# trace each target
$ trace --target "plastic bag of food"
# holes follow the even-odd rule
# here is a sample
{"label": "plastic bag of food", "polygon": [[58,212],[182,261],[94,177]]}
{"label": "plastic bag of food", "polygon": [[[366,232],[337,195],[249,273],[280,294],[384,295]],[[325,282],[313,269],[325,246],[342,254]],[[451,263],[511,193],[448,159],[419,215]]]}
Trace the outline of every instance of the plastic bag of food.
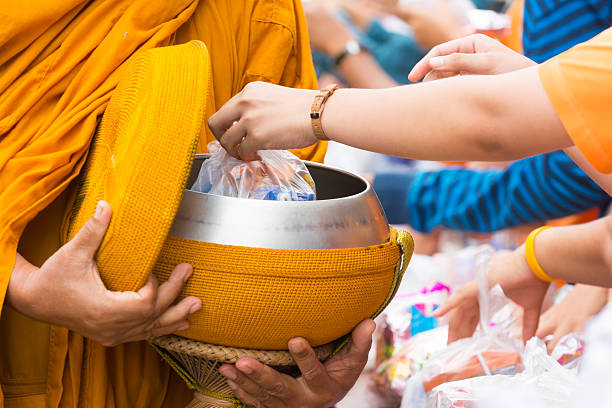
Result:
{"label": "plastic bag of food", "polygon": [[540,340],[534,337],[527,343],[523,355],[524,372],[514,375],[501,375],[483,376],[442,384],[431,391],[428,397],[427,408],[452,408],[457,407],[498,408],[503,407],[558,408],[569,407],[571,396],[579,386],[577,371],[563,367],[554,359],[548,355],[545,344]]}
{"label": "plastic bag of food", "polygon": [[[581,358],[584,353],[585,346],[585,342],[582,334],[576,333],[569,333],[562,337],[551,353],[551,357],[560,364],[567,368],[578,368],[581,361]],[[544,339],[545,343],[546,339]]]}
{"label": "plastic bag of food", "polygon": [[394,356],[378,365],[372,378],[374,387],[379,396],[391,405],[396,407],[400,403],[407,381],[414,375],[420,371],[428,358],[433,354],[446,347],[448,332],[448,326],[441,326],[434,329],[422,332],[408,339],[402,348],[394,354]]}
{"label": "plastic bag of food", "polygon": [[190,190],[223,196],[265,200],[290,201],[307,201],[316,200],[315,184],[306,166],[298,157],[287,151],[281,150],[258,151],[261,160],[248,162],[241,161],[229,155],[218,142],[214,141],[208,144],[208,149],[211,154],[210,158],[204,161],[198,176]]}
{"label": "plastic bag of food", "polygon": [[497,374],[512,375],[522,370],[521,359],[522,344],[519,340],[510,336],[507,330],[513,319],[512,315],[508,313],[508,320],[497,324],[493,324],[493,316],[504,311],[511,303],[504,295],[499,285],[487,291],[487,269],[492,254],[487,252],[480,255],[477,264],[480,287],[480,326],[471,338],[462,339],[454,342],[443,349],[435,353],[425,362],[421,371],[407,382],[402,401],[402,407],[421,408],[426,406],[429,393],[434,389],[442,384],[485,375],[489,376]]}

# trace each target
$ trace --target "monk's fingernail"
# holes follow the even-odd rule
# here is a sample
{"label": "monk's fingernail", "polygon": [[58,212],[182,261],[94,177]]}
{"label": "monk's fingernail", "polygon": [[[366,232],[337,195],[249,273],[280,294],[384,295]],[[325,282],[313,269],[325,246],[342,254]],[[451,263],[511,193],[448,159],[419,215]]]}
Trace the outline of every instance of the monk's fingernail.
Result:
{"label": "monk's fingernail", "polygon": [[235,380],[237,377],[236,373],[231,369],[229,368],[221,368],[220,371],[222,375],[231,380]]}
{"label": "monk's fingernail", "polygon": [[230,380],[227,380],[227,383],[232,390],[234,391],[238,389],[238,388],[237,384]]}
{"label": "monk's fingernail", "polygon": [[371,336],[374,332],[376,328],[376,326],[375,322],[370,320],[366,325],[367,325],[368,332],[369,332]]}
{"label": "monk's fingernail", "polygon": [[291,351],[298,354],[302,354],[304,353],[306,349],[304,343],[302,339],[294,339],[289,342],[289,347]]}
{"label": "monk's fingernail", "polygon": [[199,301],[198,303],[195,303],[191,308],[189,313],[192,314],[196,312],[201,309],[202,305]]}
{"label": "monk's fingernail", "polygon": [[440,67],[444,65],[444,58],[442,57],[434,57],[430,59],[430,66],[433,67]]}
{"label": "monk's fingernail", "polygon": [[253,372],[252,368],[245,362],[238,361],[236,364],[236,366],[239,370],[248,375],[252,374]]}
{"label": "monk's fingernail", "polygon": [[183,278],[184,285],[186,283],[192,275],[193,271],[193,267],[191,265],[187,265],[186,267],[185,265],[185,274]]}

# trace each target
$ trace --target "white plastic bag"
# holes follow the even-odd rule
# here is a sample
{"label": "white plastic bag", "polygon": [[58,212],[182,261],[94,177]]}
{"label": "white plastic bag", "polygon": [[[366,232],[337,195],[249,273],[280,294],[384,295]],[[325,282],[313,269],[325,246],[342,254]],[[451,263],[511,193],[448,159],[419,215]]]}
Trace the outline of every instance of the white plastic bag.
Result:
{"label": "white plastic bag", "polygon": [[[512,375],[522,370],[521,359],[522,343],[518,340],[511,337],[506,329],[514,317],[504,312],[511,303],[505,296],[498,285],[487,291],[487,270],[491,255],[490,251],[486,251],[478,256],[477,263],[479,282],[480,326],[471,338],[462,339],[454,342],[443,349],[435,353],[425,362],[421,371],[407,382],[402,401],[402,408],[425,408],[434,389],[444,383],[463,380],[485,375],[489,376],[497,374]],[[495,325],[491,323],[498,314],[506,315],[508,320]]]}
{"label": "white plastic bag", "polygon": [[523,356],[524,372],[513,376],[498,376],[482,377],[455,383],[449,383],[439,387],[436,391],[435,401],[430,401],[433,406],[443,406],[447,407],[462,406],[467,406],[466,402],[470,402],[471,406],[481,408],[512,408],[516,407],[531,408],[569,408],[571,399],[579,385],[576,369],[569,369],[562,366],[548,355],[545,344],[539,339],[535,337],[528,341]]}
{"label": "white plastic bag", "polygon": [[210,158],[204,161],[197,179],[190,188],[195,191],[223,196],[265,200],[290,201],[310,201],[316,198],[314,181],[305,165],[298,157],[287,151],[281,150],[258,151],[261,161],[246,162],[236,159],[228,154],[216,140],[208,144],[208,149],[211,154]]}

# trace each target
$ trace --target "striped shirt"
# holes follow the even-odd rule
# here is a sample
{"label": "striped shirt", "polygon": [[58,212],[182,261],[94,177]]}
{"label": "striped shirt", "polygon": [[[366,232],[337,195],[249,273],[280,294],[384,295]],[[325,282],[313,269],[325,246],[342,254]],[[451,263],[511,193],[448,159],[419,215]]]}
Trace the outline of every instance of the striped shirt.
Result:
{"label": "striped shirt", "polygon": [[570,48],[591,38],[612,25],[612,1],[608,0],[525,0],[523,23],[523,46],[525,55],[539,63],[544,61]]}
{"label": "striped shirt", "polygon": [[514,226],[557,218],[581,212],[591,208],[605,205],[611,199],[605,192],[592,183],[588,177],[568,156],[561,151],[517,161],[505,169],[479,170],[452,168],[436,171],[405,173],[384,173],[376,175],[374,186],[390,223],[395,224],[410,224],[416,231],[429,232],[437,227],[476,232],[490,232]]}

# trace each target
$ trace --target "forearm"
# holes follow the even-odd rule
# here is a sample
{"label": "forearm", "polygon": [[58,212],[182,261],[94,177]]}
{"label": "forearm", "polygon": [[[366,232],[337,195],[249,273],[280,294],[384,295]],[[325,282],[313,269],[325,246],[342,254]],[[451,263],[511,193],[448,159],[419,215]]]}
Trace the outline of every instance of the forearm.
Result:
{"label": "forearm", "polygon": [[437,81],[382,90],[339,90],[327,103],[323,117],[323,125],[326,135],[333,140],[363,149],[410,158],[428,160],[509,160],[570,146],[571,142],[547,97],[539,81],[536,69],[529,68],[508,74],[491,76],[463,76]]}
{"label": "forearm", "polygon": [[370,53],[362,52],[356,55],[349,55],[342,60],[338,67],[338,71],[352,88],[365,88],[372,89],[393,87],[398,85],[381,67]]}
{"label": "forearm", "polygon": [[536,238],[535,247],[535,255],[543,270],[554,278],[571,282],[608,287],[612,287],[612,216],[607,216],[596,221],[579,225],[553,228],[542,231]]}

